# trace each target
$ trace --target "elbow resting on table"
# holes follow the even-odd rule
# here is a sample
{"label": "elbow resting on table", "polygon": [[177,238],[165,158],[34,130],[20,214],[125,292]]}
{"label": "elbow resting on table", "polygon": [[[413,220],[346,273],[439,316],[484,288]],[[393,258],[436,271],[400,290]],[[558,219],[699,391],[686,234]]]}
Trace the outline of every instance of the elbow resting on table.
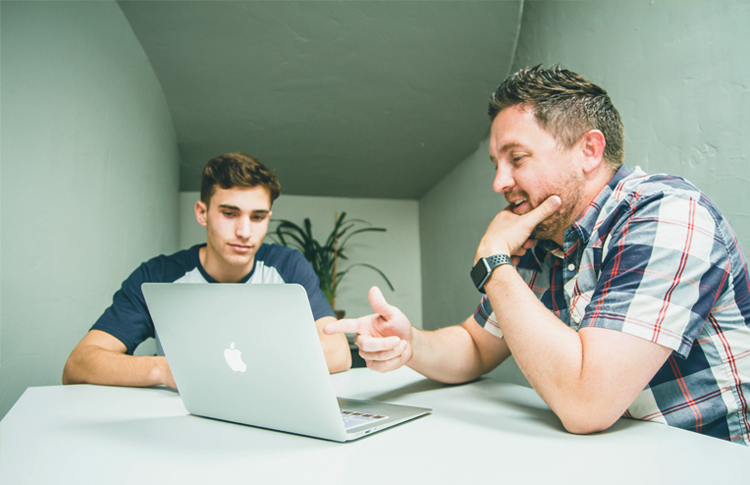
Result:
{"label": "elbow resting on table", "polygon": [[607,430],[615,423],[620,416],[612,416],[611,413],[604,413],[600,415],[596,413],[570,413],[566,415],[565,413],[556,413],[561,421],[563,426],[569,433],[581,435],[591,434]]}
{"label": "elbow resting on table", "polygon": [[540,394],[545,401],[561,422],[565,430],[573,434],[583,435],[606,431],[620,418],[627,408],[626,400],[618,400],[617,397],[598,388],[594,389],[569,385],[566,389],[557,393]]}
{"label": "elbow resting on table", "polygon": [[348,351],[342,358],[338,365],[336,369],[332,370],[331,373],[335,373],[342,372],[346,371],[350,369],[352,365],[352,360],[351,355]]}
{"label": "elbow resting on table", "polygon": [[63,370],[62,379],[62,384],[67,385],[83,383],[84,381],[81,379],[76,377],[77,373],[75,369],[76,369],[76,365],[74,361],[75,356],[71,355],[66,362]]}
{"label": "elbow resting on table", "polygon": [[333,374],[346,371],[350,369],[352,365],[352,356],[348,344],[344,346],[339,346],[334,350],[331,351],[327,357],[327,361],[329,373]]}

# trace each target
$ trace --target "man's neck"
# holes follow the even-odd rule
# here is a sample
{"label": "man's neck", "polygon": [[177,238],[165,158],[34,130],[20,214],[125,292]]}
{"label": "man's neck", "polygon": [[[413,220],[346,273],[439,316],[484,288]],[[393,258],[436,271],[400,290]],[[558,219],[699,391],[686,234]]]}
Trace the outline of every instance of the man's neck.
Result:
{"label": "man's neck", "polygon": [[236,268],[223,263],[220,257],[212,256],[207,246],[202,246],[199,251],[199,260],[205,272],[212,278],[219,283],[237,283],[247,276],[254,269],[254,256],[247,266]]}

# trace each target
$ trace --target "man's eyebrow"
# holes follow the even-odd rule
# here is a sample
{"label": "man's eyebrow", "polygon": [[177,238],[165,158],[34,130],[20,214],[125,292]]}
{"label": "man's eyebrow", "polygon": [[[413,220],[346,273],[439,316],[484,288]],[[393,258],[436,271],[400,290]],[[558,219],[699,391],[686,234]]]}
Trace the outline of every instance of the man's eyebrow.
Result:
{"label": "man's eyebrow", "polygon": [[[239,212],[242,212],[240,208],[239,207],[227,204],[220,204],[218,207],[221,209],[227,210],[231,210]],[[251,213],[256,214],[267,214],[271,211],[270,210],[262,209],[256,209],[251,211]]]}
{"label": "man's eyebrow", "polygon": [[508,142],[500,148],[499,152],[503,153],[515,148],[521,147],[523,146],[521,143],[517,142]]}
{"label": "man's eyebrow", "polygon": [[240,211],[239,207],[231,205],[225,204],[221,204],[220,203],[219,208],[223,209],[227,209],[231,210]]}

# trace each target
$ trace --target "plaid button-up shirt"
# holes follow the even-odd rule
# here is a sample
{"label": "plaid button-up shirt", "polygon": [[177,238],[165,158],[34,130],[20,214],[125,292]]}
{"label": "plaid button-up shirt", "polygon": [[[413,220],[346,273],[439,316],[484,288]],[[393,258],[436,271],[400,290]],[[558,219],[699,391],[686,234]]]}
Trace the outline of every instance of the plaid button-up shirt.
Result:
{"label": "plaid button-up shirt", "polygon": [[[563,251],[543,240],[521,259],[518,271],[538,298],[562,321],[575,330],[588,326],[612,329],[640,337],[672,349],[673,353],[625,413],[626,417],[659,422],[750,446],[750,417],[747,410],[750,393],[750,285],[747,264],[731,227],[711,201],[693,185],[681,178],[664,175],[647,175],[636,167],[633,171],[622,167],[612,180],[566,233]],[[491,333],[503,337],[486,295],[475,312],[475,319]]]}

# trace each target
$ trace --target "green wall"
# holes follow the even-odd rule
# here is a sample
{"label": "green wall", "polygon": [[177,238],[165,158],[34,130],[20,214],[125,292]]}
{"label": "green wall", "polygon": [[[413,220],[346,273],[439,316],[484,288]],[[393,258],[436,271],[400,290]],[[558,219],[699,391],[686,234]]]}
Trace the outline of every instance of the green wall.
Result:
{"label": "green wall", "polygon": [[[604,1],[526,1],[513,71],[524,66],[560,63],[606,88],[623,117],[626,135],[626,165],[638,165],[650,173],[665,172],[686,177],[704,190],[727,216],[746,251],[750,251],[750,210],[746,201],[750,186],[750,82],[750,28],[750,6],[747,1]],[[505,205],[502,197],[491,192],[493,170],[485,143],[420,201],[420,237],[422,242],[423,328],[432,329],[459,323],[474,311],[480,299],[467,276],[476,247],[493,215]]]}
{"label": "green wall", "polygon": [[134,267],[149,256],[177,249],[178,157],[174,129],[162,91],[146,57],[118,5],[112,2],[1,2],[1,36],[1,178],[0,309],[0,418],[4,415],[28,386],[60,385],[63,366],[69,353],[109,303],[115,290]]}

